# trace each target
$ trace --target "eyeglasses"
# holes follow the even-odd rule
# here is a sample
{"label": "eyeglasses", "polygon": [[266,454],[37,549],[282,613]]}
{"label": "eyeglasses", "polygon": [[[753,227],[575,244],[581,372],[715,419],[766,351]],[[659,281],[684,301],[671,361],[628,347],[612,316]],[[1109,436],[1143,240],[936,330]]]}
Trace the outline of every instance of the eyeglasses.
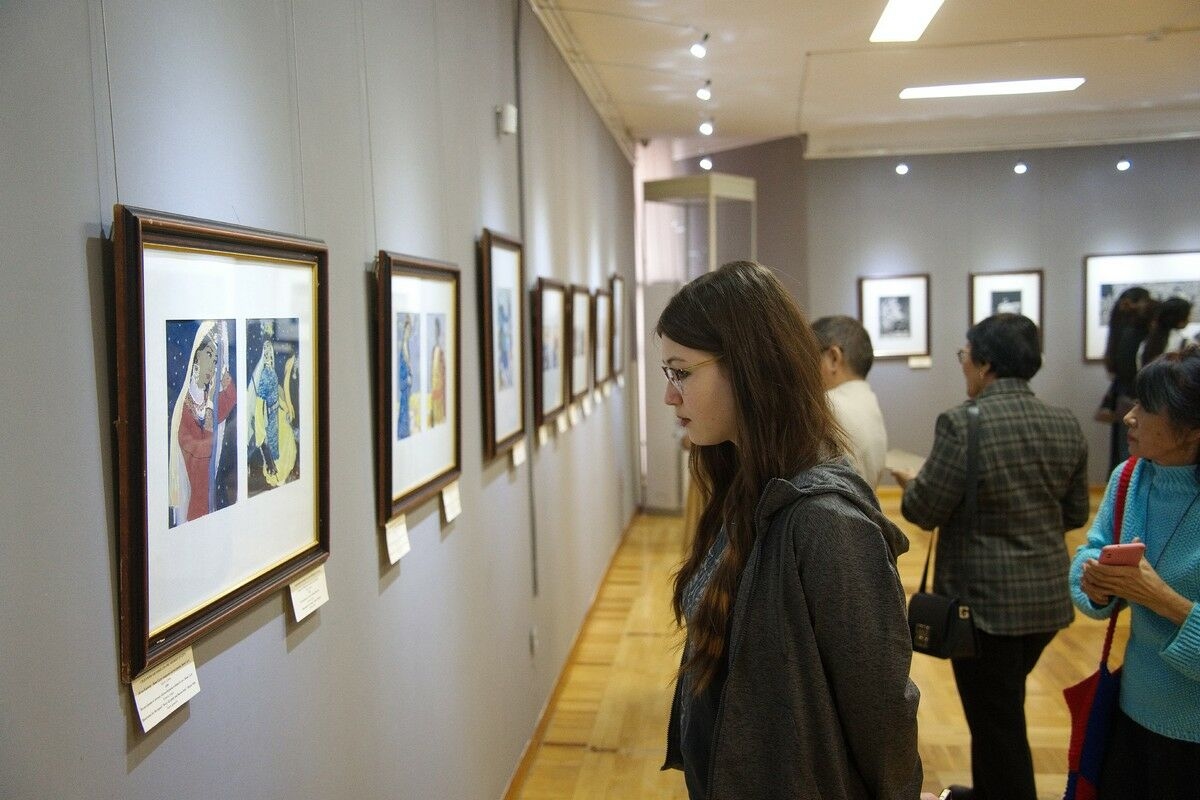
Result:
{"label": "eyeglasses", "polygon": [[699,367],[719,360],[720,356],[716,356],[693,364],[686,368],[679,368],[663,365],[662,368],[664,375],[674,388],[681,394],[683,393],[683,381],[687,379],[693,371]]}

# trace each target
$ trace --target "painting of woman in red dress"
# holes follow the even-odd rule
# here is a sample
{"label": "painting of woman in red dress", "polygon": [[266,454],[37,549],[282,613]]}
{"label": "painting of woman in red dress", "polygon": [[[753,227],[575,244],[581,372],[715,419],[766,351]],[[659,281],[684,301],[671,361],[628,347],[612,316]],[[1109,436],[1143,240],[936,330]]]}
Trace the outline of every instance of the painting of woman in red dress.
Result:
{"label": "painting of woman in red dress", "polygon": [[174,527],[206,515],[236,502],[237,480],[235,459],[237,387],[232,375],[235,366],[232,360],[231,336],[234,320],[184,320],[167,322],[167,366],[168,394],[175,398],[171,408],[169,439],[169,526]]}

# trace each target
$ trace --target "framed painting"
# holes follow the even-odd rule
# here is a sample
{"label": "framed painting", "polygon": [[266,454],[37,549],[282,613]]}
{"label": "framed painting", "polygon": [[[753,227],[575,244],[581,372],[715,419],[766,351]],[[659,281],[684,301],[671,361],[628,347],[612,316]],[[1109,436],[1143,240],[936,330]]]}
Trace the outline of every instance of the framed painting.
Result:
{"label": "framed painting", "polygon": [[612,318],[610,343],[611,375],[615,377],[622,375],[625,369],[625,349],[626,303],[624,287],[624,279],[615,273],[610,279],[610,290],[612,306]]}
{"label": "framed painting", "polygon": [[460,275],[457,265],[380,251],[376,267],[377,369],[376,389],[378,513],[380,525],[433,497],[461,475],[460,360]]}
{"label": "framed painting", "polygon": [[569,342],[567,325],[569,306],[567,291],[562,283],[546,278],[539,278],[533,293],[533,349],[538,358],[538,365],[534,372],[534,408],[535,424],[539,427],[545,423],[551,421],[565,410],[567,399],[568,364],[566,355]]}
{"label": "framed painting", "polygon": [[969,287],[968,306],[970,313],[968,324],[973,326],[987,317],[1000,313],[1014,313],[1028,317],[1037,325],[1044,344],[1043,318],[1044,308],[1042,291],[1043,270],[1002,272],[971,273],[969,277]]}
{"label": "framed painting", "polygon": [[1084,258],[1084,361],[1103,361],[1112,310],[1122,293],[1131,287],[1139,286],[1148,290],[1152,298],[1159,300],[1180,297],[1192,302],[1192,313],[1184,332],[1188,339],[1200,332],[1200,252],[1167,252],[1088,256]]}
{"label": "framed painting", "polygon": [[570,396],[572,402],[581,400],[591,388],[591,368],[594,355],[592,351],[592,300],[590,288],[574,284],[571,288],[570,310],[571,324],[569,340],[571,356],[570,373]]}
{"label": "framed painting", "polygon": [[525,327],[523,250],[520,242],[485,228],[480,241],[482,378],[484,422],[484,458],[493,459],[507,452],[524,436],[524,404],[525,386],[523,369],[525,362],[523,331]]}
{"label": "framed painting", "polygon": [[114,208],[118,512],[118,579],[122,680],[129,681],[323,562],[329,557],[327,248],[321,241],[119,205]]}
{"label": "framed painting", "polygon": [[610,292],[605,290],[596,290],[593,296],[593,312],[594,325],[592,339],[594,346],[593,369],[594,380],[597,387],[601,386],[611,378],[611,361],[610,348],[611,342],[612,300]]}
{"label": "framed painting", "polygon": [[889,277],[862,277],[858,278],[859,319],[871,337],[875,358],[897,358],[930,355],[929,334],[930,327],[929,290],[930,281],[928,273]]}

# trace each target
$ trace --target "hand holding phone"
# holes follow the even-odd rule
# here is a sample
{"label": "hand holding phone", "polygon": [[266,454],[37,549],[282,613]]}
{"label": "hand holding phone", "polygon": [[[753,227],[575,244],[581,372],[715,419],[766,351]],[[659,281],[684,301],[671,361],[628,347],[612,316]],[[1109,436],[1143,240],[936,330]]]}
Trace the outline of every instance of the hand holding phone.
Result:
{"label": "hand holding phone", "polygon": [[1130,542],[1132,543],[1113,544],[1107,545],[1102,548],[1099,559],[1100,564],[1108,566],[1136,566],[1141,560],[1144,554],[1145,546],[1143,542]]}

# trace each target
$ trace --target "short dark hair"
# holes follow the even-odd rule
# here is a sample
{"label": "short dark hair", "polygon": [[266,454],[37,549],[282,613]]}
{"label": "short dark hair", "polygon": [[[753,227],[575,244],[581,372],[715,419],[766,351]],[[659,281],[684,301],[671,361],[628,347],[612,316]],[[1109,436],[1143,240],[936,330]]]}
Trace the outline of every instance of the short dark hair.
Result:
{"label": "short dark hair", "polygon": [[823,350],[835,345],[841,349],[849,367],[859,377],[866,378],[874,362],[873,346],[869,334],[860,322],[848,316],[842,315],[833,315],[820,318],[813,323],[813,330]]}
{"label": "short dark hair", "polygon": [[1003,313],[990,316],[970,328],[967,332],[967,340],[970,345],[972,361],[978,364],[988,364],[996,378],[1014,377],[1029,380],[1039,371],[1042,361],[1038,328],[1029,318],[1018,314]]}
{"label": "short dark hair", "polygon": [[[1138,402],[1145,410],[1153,414],[1162,414],[1166,416],[1172,427],[1180,431],[1189,431],[1200,428],[1200,346],[1188,344],[1182,350],[1165,353],[1141,369],[1135,378],[1134,393]],[[1197,476],[1200,480],[1200,463],[1197,464]]]}

